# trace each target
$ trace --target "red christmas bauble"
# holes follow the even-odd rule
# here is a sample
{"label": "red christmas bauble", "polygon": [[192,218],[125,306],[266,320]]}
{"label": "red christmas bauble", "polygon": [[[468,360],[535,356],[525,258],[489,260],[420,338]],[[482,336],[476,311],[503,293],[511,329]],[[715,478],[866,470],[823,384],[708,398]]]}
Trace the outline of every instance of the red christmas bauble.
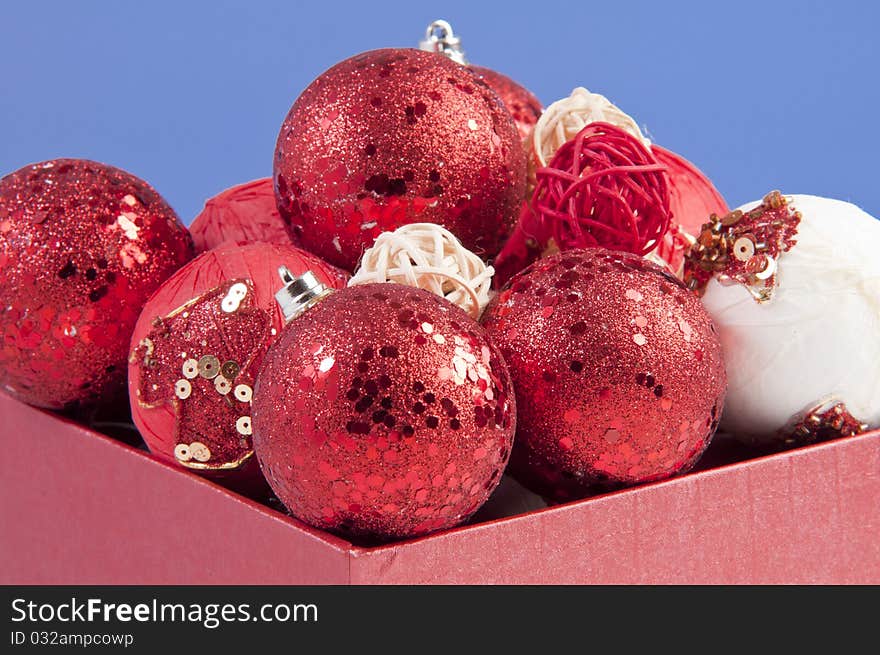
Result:
{"label": "red christmas bauble", "polygon": [[129,367],[129,393],[133,419],[151,452],[169,461],[204,474],[238,483],[261,479],[251,443],[250,407],[255,375],[266,350],[285,324],[273,296],[280,286],[277,269],[283,265],[297,274],[310,270],[328,287],[343,287],[348,276],[295,247],[270,244],[229,244],[202,254],[167,280],[146,304],[134,330]]}
{"label": "red christmas bauble", "polygon": [[530,135],[535,124],[543,111],[540,101],[527,89],[507,76],[489,68],[471,65],[471,69],[480,76],[484,83],[490,87],[500,98],[514,120],[521,138],[525,139]]}
{"label": "red christmas bauble", "polygon": [[709,179],[694,165],[679,155],[656,145],[652,145],[651,149],[660,164],[666,167],[669,183],[670,206],[675,223],[686,232],[693,236],[699,235],[703,224],[709,222],[710,215],[714,213],[719,216],[724,216],[730,211],[725,201]]}
{"label": "red christmas bauble", "polygon": [[509,472],[533,490],[560,501],[584,496],[596,487],[626,485],[660,479],[688,470],[705,449],[719,421],[727,383],[720,342],[710,318],[699,301],[674,275],[637,255],[597,248],[546,256],[513,278],[483,313],[483,325],[508,362],[517,394],[518,429]]}
{"label": "red christmas bauble", "polygon": [[481,327],[462,310],[428,291],[388,283],[354,286],[334,293],[292,321],[266,355],[254,394],[254,445],[264,473],[276,495],[296,517],[312,525],[346,534],[382,538],[409,537],[456,525],[478,510],[498,483],[509,456],[515,425],[515,403],[507,367]]}
{"label": "red christmas bauble", "polygon": [[189,229],[193,239],[197,254],[220,246],[227,243],[260,242],[288,245],[292,244],[292,238],[278,212],[271,178],[264,178],[230,188],[206,201],[204,209],[194,220]]}
{"label": "red christmas bauble", "polygon": [[513,226],[525,187],[526,159],[516,127],[498,97],[470,69],[435,54],[412,49],[385,49],[366,52],[341,62],[316,78],[295,102],[281,127],[275,152],[274,179],[279,212],[304,247],[336,265],[352,271],[363,251],[379,234],[413,222],[437,222],[453,232],[466,247],[486,259],[495,255]]}
{"label": "red christmas bauble", "polygon": [[124,390],[126,360],[132,329],[146,300],[170,274],[193,256],[192,240],[175,213],[149,184],[122,170],[100,163],[78,159],[57,159],[27,166],[0,179],[0,387],[26,403],[53,409],[109,403]]}

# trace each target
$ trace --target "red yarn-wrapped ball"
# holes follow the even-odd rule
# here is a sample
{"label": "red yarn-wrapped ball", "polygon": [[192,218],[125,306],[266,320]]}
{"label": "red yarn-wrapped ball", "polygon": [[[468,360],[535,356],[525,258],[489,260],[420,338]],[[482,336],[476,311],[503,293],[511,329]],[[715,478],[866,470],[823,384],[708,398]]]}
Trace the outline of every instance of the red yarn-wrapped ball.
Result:
{"label": "red yarn-wrapped ball", "polygon": [[131,334],[143,304],[167,277],[193,256],[192,240],[175,213],[150,185],[121,169],[83,159],[58,159],[27,166],[0,179],[0,387],[24,402],[51,409],[106,404],[120,396],[125,384],[125,366]]}
{"label": "red yarn-wrapped ball", "polygon": [[233,187],[206,201],[204,209],[194,220],[189,228],[198,254],[228,243],[246,243],[261,242],[288,245],[292,244],[292,239],[283,220],[277,210],[272,179],[264,178]]}
{"label": "red yarn-wrapped ball", "polygon": [[437,222],[453,232],[466,247],[486,259],[495,255],[512,229],[525,187],[526,159],[516,127],[498,97],[470,69],[436,54],[410,49],[385,49],[366,52],[341,62],[316,78],[295,102],[280,129],[273,168],[278,209],[294,235],[305,248],[340,267],[353,271],[362,253],[379,234],[413,222]]}
{"label": "red yarn-wrapped ball", "polygon": [[471,65],[471,70],[478,74],[484,83],[496,92],[511,115],[517,127],[521,139],[525,139],[531,134],[532,130],[543,110],[541,103],[529,90],[505,75],[489,68]]}
{"label": "red yarn-wrapped ball", "polygon": [[129,394],[133,419],[151,452],[167,461],[244,487],[262,480],[251,443],[250,405],[256,373],[267,348],[285,325],[274,296],[281,286],[277,271],[282,264],[296,274],[311,270],[326,286],[343,287],[348,276],[311,255],[290,245],[258,244],[229,244],[202,254],[167,280],[147,303],[134,330],[129,367]]}
{"label": "red yarn-wrapped ball", "polygon": [[695,165],[673,152],[653,144],[651,149],[658,162],[666,167],[669,183],[670,207],[676,224],[687,233],[693,236],[699,235],[703,224],[707,222],[712,213],[722,217],[730,212],[724,199],[711,182]]}
{"label": "red yarn-wrapped ball", "polygon": [[639,140],[624,130],[603,121],[587,124],[576,136],[558,149],[547,167],[536,169],[536,185],[531,204],[523,207],[515,231],[495,262],[496,284],[500,285],[548,250],[566,250],[598,246],[644,255],[654,249],[662,240],[670,224],[671,216],[668,180],[665,168]]}
{"label": "red yarn-wrapped ball", "polygon": [[720,342],[710,318],[699,301],[675,276],[637,255],[597,248],[546,256],[512,279],[490,304],[483,316],[483,325],[508,362],[516,391],[519,423],[509,472],[532,489],[559,502],[581,497],[598,488],[634,484],[661,479],[690,469],[706,447],[720,419],[727,384]]}
{"label": "red yarn-wrapped ball", "polygon": [[296,517],[312,525],[349,535],[379,538],[412,537],[456,525],[469,517],[483,504],[498,483],[507,461],[515,428],[515,402],[506,365],[481,328],[463,310],[427,291],[388,283],[359,285],[335,292],[291,322],[266,355],[254,395],[254,442],[265,476],[277,496]]}

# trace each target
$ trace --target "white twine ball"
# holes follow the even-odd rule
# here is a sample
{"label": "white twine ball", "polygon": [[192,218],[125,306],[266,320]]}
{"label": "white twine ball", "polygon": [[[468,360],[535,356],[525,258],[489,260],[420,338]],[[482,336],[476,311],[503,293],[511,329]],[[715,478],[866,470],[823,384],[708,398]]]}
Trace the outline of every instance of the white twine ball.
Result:
{"label": "white twine ball", "polygon": [[554,102],[545,110],[534,127],[531,144],[536,164],[541,167],[547,166],[555,153],[563,144],[572,139],[588,124],[599,121],[613,124],[640,140],[646,147],[650,147],[650,140],[645,137],[634,119],[620,109],[603,95],[589,92],[586,88],[578,87],[573,90],[570,96]]}
{"label": "white twine ball", "polygon": [[438,295],[467,311],[474,319],[478,319],[491,298],[491,278],[495,271],[472,252],[466,249],[452,233],[441,226],[430,223],[416,223],[403,226],[392,232],[384,232],[377,237],[373,246],[365,251],[358,269],[347,285],[391,282],[423,289]]}

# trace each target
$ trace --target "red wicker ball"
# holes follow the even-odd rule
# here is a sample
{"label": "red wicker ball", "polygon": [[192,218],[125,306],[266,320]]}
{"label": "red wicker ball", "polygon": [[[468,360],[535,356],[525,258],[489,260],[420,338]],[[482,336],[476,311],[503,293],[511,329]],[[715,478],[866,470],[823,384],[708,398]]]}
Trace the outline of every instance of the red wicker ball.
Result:
{"label": "red wicker ball", "polygon": [[522,206],[516,228],[494,263],[496,271],[495,284],[499,286],[544,254],[580,248],[602,247],[644,255],[662,243],[672,219],[668,179],[665,168],[639,140],[620,128],[604,122],[587,124],[573,139],[559,147],[548,166],[536,170],[536,185],[531,203]]}
{"label": "red wicker ball", "polygon": [[668,183],[664,167],[640,141],[625,131],[608,123],[596,122],[587,125],[574,139],[560,146],[547,167],[536,170],[536,184],[532,204],[536,219],[547,227],[550,236],[561,250],[597,246],[644,255],[656,247],[668,227],[671,218]]}

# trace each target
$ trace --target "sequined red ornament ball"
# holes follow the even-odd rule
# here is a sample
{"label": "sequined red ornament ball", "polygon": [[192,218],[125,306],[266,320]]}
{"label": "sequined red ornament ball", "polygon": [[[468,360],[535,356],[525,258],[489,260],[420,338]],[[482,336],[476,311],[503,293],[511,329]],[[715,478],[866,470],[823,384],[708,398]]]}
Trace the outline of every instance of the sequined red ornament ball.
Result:
{"label": "sequined red ornament ball", "polygon": [[169,275],[192,257],[192,241],[176,214],[151,186],[133,175],[111,166],[81,159],[58,159],[28,166],[0,179],[0,388],[30,404],[54,409],[112,401],[124,389],[125,365],[131,332],[145,301]]}
{"label": "sequined red ornament ball", "polygon": [[273,185],[271,177],[253,181],[230,188],[206,201],[204,209],[192,222],[190,228],[197,254],[228,243],[260,242],[290,245],[292,240],[284,222],[281,218],[276,207]]}
{"label": "sequined red ornament ball", "polygon": [[719,338],[699,300],[676,277],[640,256],[598,248],[547,256],[513,278],[487,308],[483,318],[484,326],[507,360],[516,390],[519,426],[510,471],[518,479],[543,495],[562,501],[587,495],[596,487],[628,485],[664,478],[690,469],[707,445],[719,421],[727,383]]}
{"label": "sequined red ornament ball", "polygon": [[296,517],[315,526],[347,534],[382,538],[411,537],[458,524],[478,510],[498,483],[508,458],[515,427],[515,402],[506,365],[479,325],[459,308],[427,291],[388,283],[357,286],[335,292],[291,322],[267,354],[254,391],[254,445],[265,475],[275,493]]}
{"label": "sequined red ornament ball", "polygon": [[514,120],[521,138],[526,139],[531,133],[534,126],[542,112],[542,106],[540,102],[529,90],[505,75],[489,68],[471,65],[470,69],[478,74],[484,83],[497,93]]}
{"label": "sequined red ornament ball", "polygon": [[230,244],[202,254],[170,278],[146,304],[134,331],[129,367],[129,393],[133,418],[150,451],[168,461],[213,477],[240,484],[261,478],[251,444],[250,404],[255,376],[266,350],[285,324],[273,296],[279,287],[277,270],[283,265],[300,274],[310,269],[326,286],[344,287],[347,276],[313,256],[290,245],[253,244],[243,245]]}
{"label": "sequined red ornament ball", "polygon": [[526,159],[515,125],[496,94],[478,79],[474,72],[441,56],[412,49],[385,49],[366,52],[343,61],[316,78],[295,102],[280,129],[275,153],[274,178],[279,212],[304,247],[334,264],[353,271],[363,250],[381,233],[411,222],[435,222],[451,230],[470,249],[485,259],[495,255],[512,228],[525,187]]}

